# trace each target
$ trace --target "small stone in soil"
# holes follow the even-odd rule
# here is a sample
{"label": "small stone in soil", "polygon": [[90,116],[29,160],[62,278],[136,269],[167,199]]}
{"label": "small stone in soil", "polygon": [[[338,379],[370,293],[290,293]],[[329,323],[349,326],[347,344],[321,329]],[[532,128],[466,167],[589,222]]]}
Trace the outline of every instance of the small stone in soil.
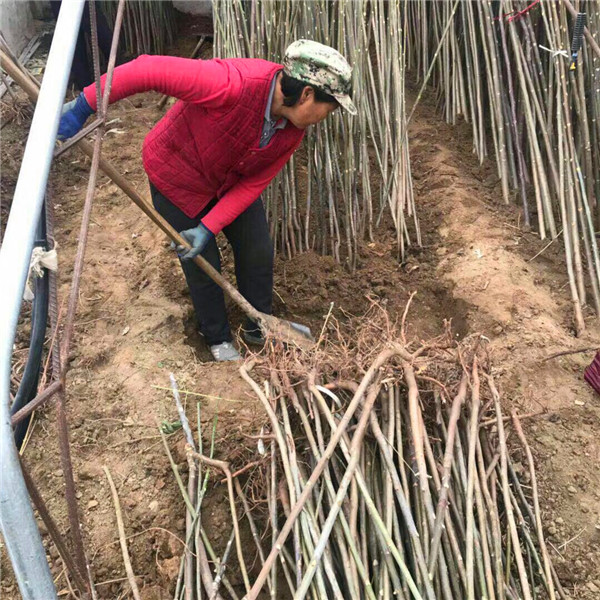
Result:
{"label": "small stone in soil", "polygon": [[586,587],[589,588],[587,589],[593,593],[600,593],[600,589],[595,583],[590,581],[586,583]]}
{"label": "small stone in soil", "polygon": [[79,473],[79,479],[82,480],[91,480],[96,479],[97,475],[92,469],[88,469],[84,468]]}
{"label": "small stone in soil", "polygon": [[567,490],[569,494],[573,494],[572,495],[577,493],[577,489],[573,486],[571,485],[569,486],[568,486]]}

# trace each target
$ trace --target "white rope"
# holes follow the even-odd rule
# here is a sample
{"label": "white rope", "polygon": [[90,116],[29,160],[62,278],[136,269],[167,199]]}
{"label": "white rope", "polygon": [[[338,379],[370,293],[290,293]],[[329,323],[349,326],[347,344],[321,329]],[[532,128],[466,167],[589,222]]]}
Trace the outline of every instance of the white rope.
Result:
{"label": "white rope", "polygon": [[548,52],[551,53],[553,58],[557,56],[562,56],[568,59],[570,57],[567,51],[563,49],[557,50],[551,49],[539,44],[538,46],[539,48]]}
{"label": "white rope", "polygon": [[32,282],[32,277],[43,277],[44,273],[43,268],[56,272],[58,267],[58,260],[55,244],[55,247],[47,252],[43,247],[35,246],[32,252],[28,276],[23,298],[27,301],[32,301],[34,297],[31,284]]}

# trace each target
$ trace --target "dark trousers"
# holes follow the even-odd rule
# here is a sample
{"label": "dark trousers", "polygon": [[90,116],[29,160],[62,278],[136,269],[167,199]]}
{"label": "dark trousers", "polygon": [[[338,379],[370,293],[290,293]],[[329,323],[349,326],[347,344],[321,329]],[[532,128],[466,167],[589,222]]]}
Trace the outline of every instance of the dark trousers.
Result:
{"label": "dark trousers", "polygon": [[[262,200],[259,198],[223,231],[232,247],[235,261],[235,271],[238,288],[242,295],[258,310],[270,315],[272,310],[273,276],[273,246]],[[190,292],[200,331],[210,345],[232,340],[224,299],[223,291],[193,261],[180,261]],[[216,204],[214,199],[196,218],[190,218],[164,196],[150,183],[151,194],[155,209],[173,227],[179,232],[197,226],[201,219]],[[216,241],[212,239],[201,255],[217,270],[221,271],[220,253]],[[247,318],[244,329],[252,333],[258,333],[257,324]]]}

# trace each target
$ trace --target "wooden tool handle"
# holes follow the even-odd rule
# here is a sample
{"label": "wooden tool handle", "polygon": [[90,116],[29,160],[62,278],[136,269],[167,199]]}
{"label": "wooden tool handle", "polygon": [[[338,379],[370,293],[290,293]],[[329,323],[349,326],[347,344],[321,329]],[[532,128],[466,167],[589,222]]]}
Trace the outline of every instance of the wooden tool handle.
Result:
{"label": "wooden tool handle", "polygon": [[[105,174],[125,192],[131,199],[168,237],[178,245],[182,245],[189,248],[189,245],[171,225],[161,216],[156,212],[149,202],[144,199],[124,176],[107,160],[100,157],[99,167]],[[265,315],[254,308],[240,293],[233,285],[229,282],[201,256],[196,256],[194,261],[210,278],[226,292],[245,314],[257,321],[264,324],[265,320]],[[2,63],[2,68],[18,83],[35,104],[40,91],[36,86],[15,64],[5,52],[0,49],[0,56]],[[76,144],[85,154],[91,158],[93,154],[93,145],[84,140],[80,140]]]}

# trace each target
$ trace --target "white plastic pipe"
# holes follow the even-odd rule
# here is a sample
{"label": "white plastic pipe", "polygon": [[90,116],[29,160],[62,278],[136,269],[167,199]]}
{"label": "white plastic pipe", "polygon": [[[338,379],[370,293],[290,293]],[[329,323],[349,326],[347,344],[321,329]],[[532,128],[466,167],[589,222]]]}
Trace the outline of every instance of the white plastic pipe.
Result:
{"label": "white plastic pipe", "polygon": [[49,600],[57,598],[55,588],[20,467],[17,450],[14,443],[9,411],[11,362],[14,339],[33,246],[36,227],[40,214],[47,183],[61,111],[64,99],[85,0],[65,0],[62,4],[56,26],[38,99],[34,113],[0,253],[0,280],[2,284],[0,295],[0,527],[23,600]]}

